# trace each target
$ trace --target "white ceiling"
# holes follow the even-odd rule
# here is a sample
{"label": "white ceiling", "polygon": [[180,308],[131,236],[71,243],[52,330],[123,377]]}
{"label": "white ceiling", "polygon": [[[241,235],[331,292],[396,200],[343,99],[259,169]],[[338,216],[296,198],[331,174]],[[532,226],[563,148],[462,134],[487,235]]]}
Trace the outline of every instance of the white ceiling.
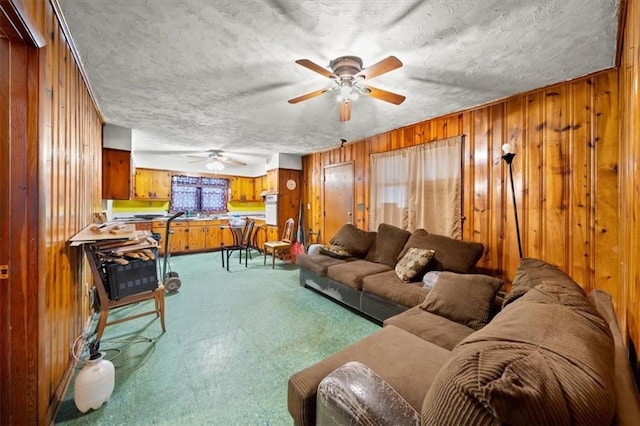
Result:
{"label": "white ceiling", "polygon": [[[571,79],[614,66],[619,0],[459,0],[393,1],[179,0],[60,0],[63,13],[106,122],[133,129],[133,151],[159,151],[223,149],[230,157],[256,163],[275,153],[304,154],[338,146],[341,138],[352,141],[546,85]],[[370,85],[407,96],[405,102],[398,106],[362,95],[353,104],[351,121],[338,122],[338,105],[333,92],[293,105],[286,100],[329,86],[332,81],[293,62],[303,57],[323,66],[342,54],[362,57],[365,68],[392,54],[401,60],[405,66],[371,80]],[[175,154],[165,160],[176,162]]]}

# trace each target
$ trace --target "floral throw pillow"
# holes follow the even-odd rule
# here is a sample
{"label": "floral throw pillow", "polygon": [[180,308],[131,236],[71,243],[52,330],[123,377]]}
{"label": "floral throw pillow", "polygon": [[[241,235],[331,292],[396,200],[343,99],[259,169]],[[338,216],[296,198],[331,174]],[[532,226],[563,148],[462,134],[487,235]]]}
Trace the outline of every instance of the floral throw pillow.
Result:
{"label": "floral throw pillow", "polygon": [[344,259],[352,256],[350,253],[342,248],[336,245],[327,245],[326,246],[322,246],[319,250],[321,254],[340,259]]}
{"label": "floral throw pillow", "polygon": [[406,282],[416,281],[420,279],[422,274],[435,254],[435,250],[428,249],[410,248],[399,262],[395,265],[395,272],[400,279]]}

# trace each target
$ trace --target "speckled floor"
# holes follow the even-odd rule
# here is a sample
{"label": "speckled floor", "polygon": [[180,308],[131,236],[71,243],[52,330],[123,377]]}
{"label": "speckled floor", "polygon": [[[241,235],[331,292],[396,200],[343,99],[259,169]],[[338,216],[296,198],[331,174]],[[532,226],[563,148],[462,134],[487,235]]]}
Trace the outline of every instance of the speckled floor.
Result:
{"label": "speckled floor", "polygon": [[[101,348],[116,367],[116,385],[110,401],[97,410],[82,414],[73,403],[73,381],[56,419],[56,424],[125,425],[165,424],[218,425],[292,425],[286,406],[287,382],[289,376],[379,329],[377,325],[299,285],[297,267],[280,263],[273,271],[256,253],[246,269],[237,263],[231,263],[231,273],[221,268],[219,252],[177,256],[171,259],[172,270],[179,273],[182,284],[180,291],[166,297],[166,333],[162,334],[159,321],[152,315],[106,328]],[[144,305],[121,308],[127,314],[149,308]]]}

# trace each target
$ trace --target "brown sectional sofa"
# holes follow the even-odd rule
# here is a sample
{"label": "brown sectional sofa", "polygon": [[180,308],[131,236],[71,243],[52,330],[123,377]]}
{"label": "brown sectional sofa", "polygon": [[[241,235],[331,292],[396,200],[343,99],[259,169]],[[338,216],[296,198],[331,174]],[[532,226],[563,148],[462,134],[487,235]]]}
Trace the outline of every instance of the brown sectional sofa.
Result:
{"label": "brown sectional sofa", "polygon": [[[482,255],[484,249],[481,243],[459,241],[448,237],[431,234],[422,229],[411,232],[386,224],[381,224],[376,232],[362,231],[352,225],[345,225],[331,240],[331,245],[340,247],[347,253],[340,258],[332,257],[336,253],[318,254],[299,254],[296,261],[300,269],[300,285],[313,289],[381,323],[388,318],[420,304],[429,292],[420,281],[422,275],[426,270],[449,271],[460,273],[469,273],[474,271],[475,265]],[[410,248],[431,249],[436,251],[426,268],[416,275],[413,282],[406,282],[399,278],[396,268]]]}
{"label": "brown sectional sofa", "polygon": [[[640,417],[640,400],[610,298],[607,294],[596,290],[587,295],[570,277],[554,266],[539,260],[524,258],[520,263],[510,292],[497,303],[496,293],[501,281],[480,275],[458,275],[450,272],[430,290],[422,303],[386,320],[381,330],[306,369],[289,378],[288,407],[296,425],[379,424],[399,425],[580,424],[638,424]],[[500,303],[503,308],[496,314],[496,306]]]}

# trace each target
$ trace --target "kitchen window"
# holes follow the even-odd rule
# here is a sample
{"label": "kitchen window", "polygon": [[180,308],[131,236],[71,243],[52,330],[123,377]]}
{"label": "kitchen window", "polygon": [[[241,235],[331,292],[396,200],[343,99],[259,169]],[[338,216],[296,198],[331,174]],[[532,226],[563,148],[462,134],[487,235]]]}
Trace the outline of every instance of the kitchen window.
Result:
{"label": "kitchen window", "polygon": [[227,205],[229,190],[229,180],[222,178],[215,178],[184,176],[173,176],[172,180],[171,191],[170,211],[174,212],[181,211],[210,214],[227,212]]}

